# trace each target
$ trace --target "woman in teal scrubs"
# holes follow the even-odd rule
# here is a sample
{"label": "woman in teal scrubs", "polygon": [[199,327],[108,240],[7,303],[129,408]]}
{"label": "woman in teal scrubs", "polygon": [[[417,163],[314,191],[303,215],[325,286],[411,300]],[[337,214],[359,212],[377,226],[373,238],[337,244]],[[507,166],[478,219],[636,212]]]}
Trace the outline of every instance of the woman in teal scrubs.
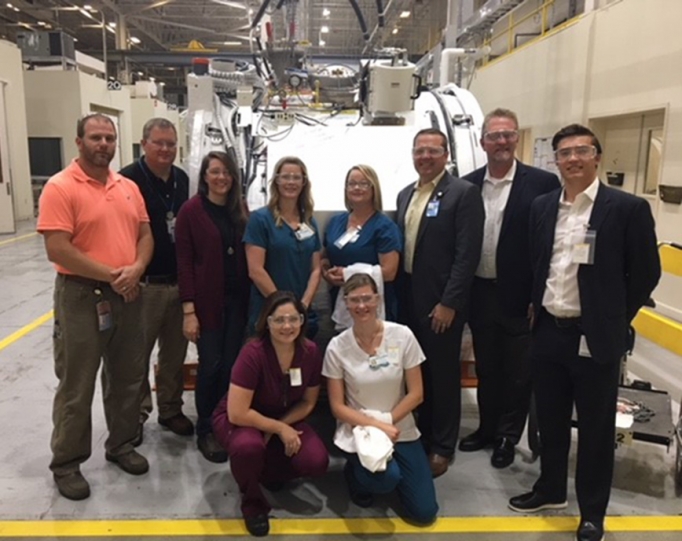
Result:
{"label": "woman in teal scrubs", "polygon": [[293,292],[308,310],[308,337],[314,336],[317,330],[317,319],[310,307],[321,278],[320,253],[321,247],[317,224],[313,216],[313,202],[307,169],[303,161],[295,157],[283,157],[276,165],[270,184],[270,198],[267,206],[253,212],[249,219],[244,236],[249,273],[253,285],[250,298],[249,315],[249,328],[252,333],[265,298],[276,290]]}

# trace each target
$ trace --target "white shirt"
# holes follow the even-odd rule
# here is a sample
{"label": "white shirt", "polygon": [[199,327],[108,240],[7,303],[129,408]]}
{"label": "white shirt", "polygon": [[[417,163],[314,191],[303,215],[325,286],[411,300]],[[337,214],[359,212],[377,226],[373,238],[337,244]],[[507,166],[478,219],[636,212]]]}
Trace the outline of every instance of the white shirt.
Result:
{"label": "white shirt", "polygon": [[484,231],[481,256],[475,275],[481,278],[492,279],[497,278],[496,270],[496,255],[498,242],[505,211],[517,166],[516,159],[503,178],[496,178],[492,177],[487,167],[482,186],[482,194],[485,211]]}
{"label": "white shirt", "polygon": [[[391,322],[384,322],[383,340],[370,364],[370,356],[359,347],[351,328],[332,339],[327,348],[324,359],[322,374],[331,379],[340,379],[344,380],[345,401],[348,406],[359,411],[363,409],[389,413],[405,396],[405,371],[420,365],[426,359],[416,339],[408,327]],[[338,447],[347,452],[355,452],[352,428],[349,424],[337,421],[337,429],[333,441]],[[416,441],[420,436],[413,415],[410,413],[395,425],[400,431],[399,441]]]}
{"label": "white shirt", "polygon": [[577,195],[573,203],[565,201],[565,189],[562,193],[559,203],[552,254],[547,282],[543,297],[542,304],[549,313],[561,318],[581,316],[581,309],[578,280],[579,263],[573,263],[573,247],[584,242],[586,232],[589,228],[589,221],[599,187],[599,180],[595,179],[586,190]]}

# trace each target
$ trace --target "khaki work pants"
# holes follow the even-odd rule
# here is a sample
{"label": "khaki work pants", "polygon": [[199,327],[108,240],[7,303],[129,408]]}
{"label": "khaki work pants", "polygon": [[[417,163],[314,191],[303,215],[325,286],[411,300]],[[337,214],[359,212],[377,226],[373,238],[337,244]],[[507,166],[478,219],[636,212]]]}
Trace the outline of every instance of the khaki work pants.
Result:
{"label": "khaki work pants", "polygon": [[[135,438],[139,416],[139,390],[145,371],[142,329],[140,318],[141,300],[127,303],[106,284],[86,280],[78,281],[58,274],[55,285],[54,300],[54,348],[55,372],[59,381],[53,404],[53,429],[51,444],[53,456],[50,468],[53,472],[61,475],[76,471],[91,455],[92,424],[91,411],[98,370],[102,364],[102,384],[104,411],[109,435],[105,443],[106,452],[116,457],[134,450],[131,441]],[[108,330],[100,331],[96,304],[107,300],[111,307],[112,325]]]}
{"label": "khaki work pants", "polygon": [[142,287],[142,321],[144,336],[144,351],[146,362],[146,375],[141,385],[140,402],[140,422],[146,421],[153,409],[149,375],[150,360],[156,340],[158,340],[158,372],[155,377],[158,412],[159,418],[168,419],[182,413],[183,374],[183,365],[185,360],[188,344],[182,332],[183,322],[183,314],[177,285],[161,284],[152,284]]}

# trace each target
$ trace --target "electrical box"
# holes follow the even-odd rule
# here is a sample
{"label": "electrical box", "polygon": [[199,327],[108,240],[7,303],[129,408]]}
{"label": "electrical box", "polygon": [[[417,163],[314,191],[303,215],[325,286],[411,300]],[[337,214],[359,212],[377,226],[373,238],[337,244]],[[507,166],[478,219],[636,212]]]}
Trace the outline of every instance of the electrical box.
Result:
{"label": "electrical box", "polygon": [[34,59],[38,60],[50,57],[64,57],[75,61],[75,50],[74,39],[70,36],[60,31],[44,31],[32,32],[20,32],[17,36],[17,44],[21,51],[23,60],[30,60]]}
{"label": "electrical box", "polygon": [[368,104],[369,113],[398,113],[412,110],[414,97],[416,91],[415,64],[407,63],[394,66],[391,60],[377,62],[370,65]]}

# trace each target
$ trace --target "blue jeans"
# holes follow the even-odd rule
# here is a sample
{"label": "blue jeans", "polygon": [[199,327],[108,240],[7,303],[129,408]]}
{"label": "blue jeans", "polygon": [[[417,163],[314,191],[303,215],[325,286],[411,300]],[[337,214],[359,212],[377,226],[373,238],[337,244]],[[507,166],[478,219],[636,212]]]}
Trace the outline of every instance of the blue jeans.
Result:
{"label": "blue jeans", "polygon": [[211,420],[212,414],[217,405],[227,391],[229,385],[231,370],[243,343],[247,315],[245,302],[235,299],[227,302],[224,311],[222,328],[217,330],[208,330],[200,329],[200,337],[197,343],[199,358],[196,380],[195,401],[198,418],[196,426],[197,437],[206,436],[212,432]]}
{"label": "blue jeans", "polygon": [[435,490],[431,472],[426,454],[420,440],[409,442],[400,442],[395,444],[393,458],[388,462],[386,471],[372,473],[361,465],[357,453],[346,454],[347,458],[346,468],[350,467],[352,475],[346,477],[353,486],[348,487],[352,491],[367,492],[375,494],[385,494],[397,489],[399,497],[404,507],[406,518],[410,519],[421,524],[429,524],[435,520],[439,509],[436,499]]}

